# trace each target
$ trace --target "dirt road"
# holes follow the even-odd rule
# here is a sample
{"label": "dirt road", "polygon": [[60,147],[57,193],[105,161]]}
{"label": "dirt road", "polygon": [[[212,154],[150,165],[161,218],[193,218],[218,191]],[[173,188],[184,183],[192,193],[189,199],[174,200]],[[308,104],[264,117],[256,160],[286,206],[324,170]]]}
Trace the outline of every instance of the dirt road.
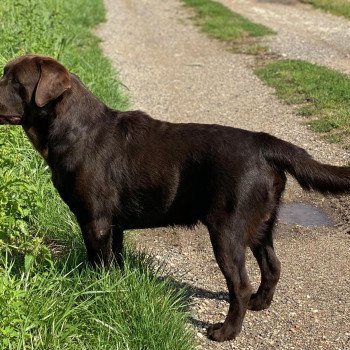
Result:
{"label": "dirt road", "polygon": [[302,59],[330,67],[345,73],[350,74],[350,21],[344,18],[328,14],[320,10],[316,10],[310,5],[303,4],[296,0],[218,0],[223,4],[253,21],[263,24],[271,28],[276,32],[276,36],[271,36],[268,40],[268,46],[274,51],[286,58],[297,59]]}
{"label": "dirt road", "polygon": [[[349,153],[337,146],[325,143],[303,126],[291,107],[282,104],[275,98],[271,89],[263,85],[250,68],[252,57],[227,53],[220,43],[210,40],[191,24],[188,13],[177,0],[106,0],[108,22],[98,28],[98,33],[103,40],[102,48],[118,70],[122,81],[128,87],[134,109],[142,109],[154,117],[175,122],[189,122],[218,123],[253,130],[266,131],[304,147],[319,160],[336,164],[345,164],[349,159]],[[340,227],[302,227],[279,222],[276,232],[276,250],[282,263],[282,275],[273,304],[268,310],[256,313],[248,311],[242,332],[235,341],[218,344],[210,341],[205,336],[205,328],[209,323],[223,320],[228,306],[225,282],[214,260],[206,230],[202,226],[193,231],[174,229],[147,230],[130,234],[130,238],[136,241],[139,246],[154,254],[159,261],[167,263],[169,272],[179,284],[187,286],[193,294],[190,307],[193,327],[201,349],[345,349],[349,347],[350,325],[350,236],[342,232],[340,228],[348,227],[348,217],[337,200],[330,200],[314,194],[304,194],[293,181],[289,181],[284,202],[301,202],[315,205],[328,215]],[[253,285],[257,287],[259,280],[258,268],[248,251],[247,260]]]}

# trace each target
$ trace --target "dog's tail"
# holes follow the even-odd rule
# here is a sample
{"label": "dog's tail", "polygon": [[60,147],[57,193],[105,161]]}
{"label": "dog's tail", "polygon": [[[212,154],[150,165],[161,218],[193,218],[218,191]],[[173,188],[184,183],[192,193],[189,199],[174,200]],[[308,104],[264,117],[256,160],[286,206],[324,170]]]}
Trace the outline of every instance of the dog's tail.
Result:
{"label": "dog's tail", "polygon": [[260,148],[264,157],[269,164],[278,171],[285,171],[292,175],[296,179],[303,189],[308,190],[315,190],[324,194],[331,193],[335,194],[340,193],[350,193],[350,167],[342,167],[323,164],[315,160],[303,149],[285,141],[264,133],[259,133]]}

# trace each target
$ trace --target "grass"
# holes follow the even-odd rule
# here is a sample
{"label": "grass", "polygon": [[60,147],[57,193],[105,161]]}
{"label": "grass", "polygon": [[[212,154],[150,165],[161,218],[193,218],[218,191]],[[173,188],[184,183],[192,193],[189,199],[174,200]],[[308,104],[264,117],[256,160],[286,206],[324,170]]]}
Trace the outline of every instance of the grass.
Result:
{"label": "grass", "polygon": [[302,0],[302,2],[312,4],[314,7],[322,9],[335,15],[342,16],[347,18],[350,19],[350,4],[349,0]]}
{"label": "grass", "polygon": [[17,274],[10,262],[5,262],[0,278],[0,308],[2,312],[0,320],[0,349],[31,349],[35,350],[62,349],[111,349],[115,350],[128,349],[136,350],[147,349],[171,349],[184,350],[191,349],[189,329],[183,327],[186,320],[186,314],[183,310],[182,295],[172,289],[169,282],[158,280],[150,262],[139,256],[131,257],[130,253],[122,275],[118,269],[108,271],[104,269],[97,271],[78,265],[79,259],[74,258],[67,264],[61,266],[55,265],[46,271]]}
{"label": "grass", "polygon": [[248,53],[254,53],[257,51],[252,48],[251,52],[245,48],[246,44],[252,43],[256,45],[254,39],[267,35],[273,34],[274,32],[265,26],[258,24],[252,22],[240,15],[232,11],[223,5],[215,1],[209,0],[182,0],[185,6],[193,8],[195,12],[193,19],[203,32],[216,39],[223,41],[232,43],[235,51],[248,51]]}
{"label": "grass", "polygon": [[282,60],[270,62],[264,67],[256,70],[256,74],[264,81],[275,89],[278,96],[287,103],[299,105],[299,113],[304,116],[309,117],[308,123],[313,131],[323,133],[330,142],[338,142],[343,140],[346,147],[350,146],[349,140],[350,132],[350,80],[348,76],[328,68],[300,60]]}
{"label": "grass", "polygon": [[[142,257],[135,257],[129,252],[125,253],[127,262],[123,275],[117,270],[107,271],[103,269],[95,272],[85,265],[85,251],[79,228],[71,214],[52,186],[48,167],[34,150],[19,127],[0,126],[0,349],[70,350],[129,349],[193,349],[194,341],[186,323],[183,294],[170,288],[169,282],[158,280],[149,260]],[[123,110],[128,107],[128,100],[121,90],[110,63],[98,47],[99,40],[89,30],[104,19],[103,0],[2,0],[0,4],[0,68],[17,55],[28,53],[39,53],[57,58],[73,72],[79,75],[86,85],[109,106]]]}

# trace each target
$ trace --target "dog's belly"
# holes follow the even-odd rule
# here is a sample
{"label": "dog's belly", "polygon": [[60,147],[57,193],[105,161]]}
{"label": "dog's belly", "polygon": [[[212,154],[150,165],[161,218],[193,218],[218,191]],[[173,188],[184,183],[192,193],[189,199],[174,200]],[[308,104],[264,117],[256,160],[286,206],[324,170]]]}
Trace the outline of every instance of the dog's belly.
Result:
{"label": "dog's belly", "polygon": [[190,227],[196,225],[205,215],[207,211],[208,205],[207,201],[202,197],[200,201],[199,198],[194,196],[188,197],[178,197],[169,205],[167,201],[158,199],[153,201],[144,201],[135,203],[129,202],[119,209],[115,219],[124,229],[133,229],[150,228],[170,226],[183,226]]}
{"label": "dog's belly", "polygon": [[184,208],[172,208],[165,212],[160,208],[153,208],[153,210],[145,210],[141,212],[136,211],[126,216],[116,216],[116,221],[120,223],[123,229],[138,229],[151,228],[171,226],[180,226],[191,227],[195,225],[201,220],[202,214],[198,210],[192,210],[188,207]]}

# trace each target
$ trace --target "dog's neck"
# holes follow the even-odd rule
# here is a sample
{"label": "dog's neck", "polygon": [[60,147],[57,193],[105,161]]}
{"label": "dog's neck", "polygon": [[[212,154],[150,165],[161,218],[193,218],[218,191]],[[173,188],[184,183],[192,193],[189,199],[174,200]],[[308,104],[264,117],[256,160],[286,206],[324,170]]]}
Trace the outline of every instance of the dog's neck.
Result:
{"label": "dog's neck", "polygon": [[[74,138],[82,142],[84,138],[89,137],[89,133],[83,128],[77,128],[78,124],[86,125],[91,124],[103,115],[103,110],[109,109],[100,101],[80,82],[78,78],[72,75],[72,88],[63,93],[58,99],[49,103],[42,108],[38,108],[33,101],[25,113],[24,120],[22,126],[28,137],[35,148],[48,163],[50,148],[50,143],[57,145],[61,142],[67,144],[72,144],[66,140],[74,135]],[[88,117],[90,123],[85,123]]]}
{"label": "dog's neck", "polygon": [[47,162],[48,156],[48,133],[50,121],[54,112],[54,104],[50,103],[43,108],[36,107],[35,103],[31,102],[30,106],[26,109],[23,119],[22,126],[29,139],[35,148]]}
{"label": "dog's neck", "polygon": [[103,120],[109,112],[111,110],[100,101],[80,82],[78,78],[72,75],[72,88],[64,93],[60,101],[55,105],[54,114],[49,125],[48,135],[48,163],[51,168],[56,167],[64,166],[65,169],[75,168],[82,162],[84,157],[88,154],[92,155],[90,150],[91,144],[95,144],[96,135],[101,132],[101,126],[107,120]]}
{"label": "dog's neck", "polygon": [[55,106],[54,112],[55,116],[59,119],[63,116],[73,119],[89,118],[90,121],[100,117],[105,109],[109,108],[105,105],[86,88],[85,86],[75,74],[71,74],[71,88],[63,93],[63,95],[59,99]]}

